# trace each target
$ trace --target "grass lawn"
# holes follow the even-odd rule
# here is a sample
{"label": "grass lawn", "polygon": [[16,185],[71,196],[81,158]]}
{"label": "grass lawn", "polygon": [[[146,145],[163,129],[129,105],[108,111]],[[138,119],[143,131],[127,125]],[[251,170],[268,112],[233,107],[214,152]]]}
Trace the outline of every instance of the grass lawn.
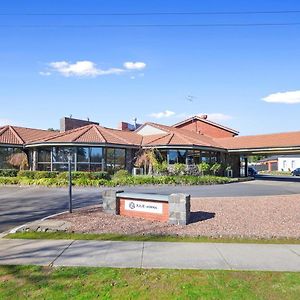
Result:
{"label": "grass lawn", "polygon": [[18,239],[60,239],[83,240],[100,240],[123,241],[146,241],[169,242],[196,242],[225,243],[249,243],[272,244],[300,244],[300,239],[258,239],[230,238],[194,237],[164,236],[146,235],[130,235],[108,234],[96,234],[74,233],[56,232],[52,233],[48,232],[17,232],[19,233],[5,235],[5,238]]}
{"label": "grass lawn", "polygon": [[162,270],[130,269],[67,267],[54,268],[34,266],[0,266],[0,299],[122,299],[290,299],[299,299],[300,291],[300,273],[258,272],[214,271],[179,270]]}

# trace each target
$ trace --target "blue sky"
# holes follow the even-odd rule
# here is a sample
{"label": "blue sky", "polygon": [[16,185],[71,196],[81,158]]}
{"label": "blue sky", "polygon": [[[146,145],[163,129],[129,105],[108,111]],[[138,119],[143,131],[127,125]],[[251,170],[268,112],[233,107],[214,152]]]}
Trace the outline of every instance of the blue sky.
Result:
{"label": "blue sky", "polygon": [[[300,14],[218,15],[98,16],[50,16],[0,15],[0,125],[7,123],[38,128],[59,128],[59,117],[71,115],[77,118],[89,118],[105,126],[116,127],[120,120],[131,121],[136,116],[139,122],[150,121],[172,124],[192,115],[206,113],[214,120],[238,130],[243,134],[251,134],[300,130],[299,120],[300,112],[300,26],[206,27],[139,28],[83,27],[92,25],[153,24],[283,23],[300,22]],[[20,1],[2,1],[0,14],[33,13],[112,13],[135,12],[204,12],[300,10],[300,1],[295,1],[181,1],[167,0],[153,1],[120,0],[102,1],[98,0]],[[43,27],[23,27],[21,25],[38,25]],[[75,25],[79,27],[67,28],[60,25]],[[193,95],[193,101],[186,100],[189,95]]]}

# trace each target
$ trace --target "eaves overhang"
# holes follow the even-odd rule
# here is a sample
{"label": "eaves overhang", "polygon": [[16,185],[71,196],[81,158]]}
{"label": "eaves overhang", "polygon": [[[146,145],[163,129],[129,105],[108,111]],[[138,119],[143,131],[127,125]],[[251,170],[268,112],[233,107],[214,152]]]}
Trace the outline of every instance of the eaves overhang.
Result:
{"label": "eaves overhang", "polygon": [[137,145],[126,144],[128,145],[123,144],[103,143],[95,143],[87,142],[89,143],[79,142],[81,143],[75,142],[54,142],[56,143],[50,142],[43,142],[41,143],[33,143],[27,144],[26,143],[25,148],[45,147],[53,147],[57,146],[62,147],[62,146],[71,147],[92,147],[90,146],[99,147],[105,147],[120,148],[133,149],[131,148],[138,149],[141,147]]}
{"label": "eaves overhang", "polygon": [[300,150],[300,146],[290,146],[286,147],[268,147],[250,148],[246,148],[232,149],[228,149],[228,153],[252,153],[256,154],[269,153],[291,152],[299,152]]}
{"label": "eaves overhang", "polygon": [[201,146],[192,144],[190,145],[165,145],[161,144],[163,145],[143,145],[142,148],[149,149],[149,148],[162,149],[181,149],[194,150],[192,149],[199,150],[218,151],[222,152],[226,152],[228,151],[224,148],[222,148],[207,146]]}

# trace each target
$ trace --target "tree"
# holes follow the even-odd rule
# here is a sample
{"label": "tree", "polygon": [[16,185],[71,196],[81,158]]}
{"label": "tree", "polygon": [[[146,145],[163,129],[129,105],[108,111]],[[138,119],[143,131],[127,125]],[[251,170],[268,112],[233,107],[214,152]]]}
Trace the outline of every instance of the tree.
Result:
{"label": "tree", "polygon": [[11,155],[9,159],[9,164],[15,167],[19,168],[19,170],[24,170],[28,168],[28,162],[27,155],[25,153],[21,152],[22,153],[16,153]]}
{"label": "tree", "polygon": [[136,165],[144,168],[145,173],[147,173],[147,168],[148,170],[148,174],[151,175],[153,174],[153,167],[159,163],[157,159],[156,152],[157,151],[153,148],[151,149],[146,149],[141,151],[138,155],[135,162]]}

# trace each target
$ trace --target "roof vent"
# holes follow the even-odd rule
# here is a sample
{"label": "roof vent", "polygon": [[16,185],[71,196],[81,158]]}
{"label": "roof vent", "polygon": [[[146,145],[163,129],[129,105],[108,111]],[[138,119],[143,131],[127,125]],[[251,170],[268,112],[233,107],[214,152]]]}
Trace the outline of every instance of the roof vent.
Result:
{"label": "roof vent", "polygon": [[204,115],[200,115],[201,120],[202,119],[206,119],[205,120],[209,117],[208,116],[207,114],[202,114]]}

